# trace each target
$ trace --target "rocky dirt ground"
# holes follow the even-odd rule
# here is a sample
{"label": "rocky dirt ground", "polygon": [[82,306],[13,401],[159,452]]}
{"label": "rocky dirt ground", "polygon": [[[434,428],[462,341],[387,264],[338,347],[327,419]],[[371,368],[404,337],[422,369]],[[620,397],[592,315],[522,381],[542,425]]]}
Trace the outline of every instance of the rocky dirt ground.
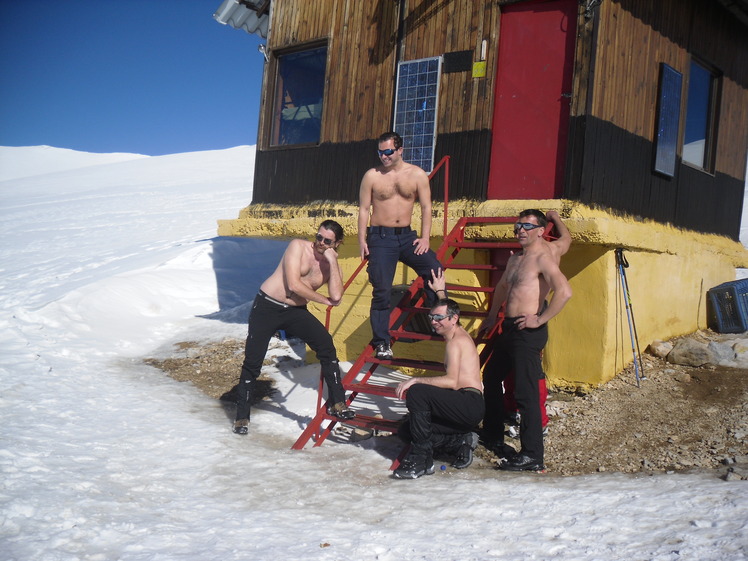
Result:
{"label": "rocky dirt ground", "polygon": [[[552,392],[548,399],[549,432],[546,438],[546,465],[550,473],[573,475],[603,472],[663,472],[711,470],[724,479],[748,479],[748,370],[707,365],[697,368],[672,364],[644,352],[643,367],[644,378],[638,387],[631,367],[603,386],[584,393]],[[164,360],[146,359],[145,362],[162,370],[176,380],[192,383],[210,397],[231,402],[233,388],[237,381],[243,354],[243,341],[227,340],[220,343],[201,345],[185,342],[178,345],[173,357]],[[260,379],[258,400],[273,393],[273,380],[262,375]],[[691,336],[703,341],[719,337],[710,331],[701,331]],[[495,461],[493,455],[479,447],[475,454],[487,462]],[[519,442],[508,438],[507,443],[518,446]]]}

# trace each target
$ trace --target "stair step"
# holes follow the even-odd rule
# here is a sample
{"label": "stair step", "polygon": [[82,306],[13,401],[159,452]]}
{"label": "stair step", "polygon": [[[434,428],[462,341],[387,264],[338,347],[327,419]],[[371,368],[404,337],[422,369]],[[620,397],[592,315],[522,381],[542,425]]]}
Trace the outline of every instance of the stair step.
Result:
{"label": "stair step", "polygon": [[352,419],[343,421],[333,416],[324,414],[325,418],[348,426],[352,426],[396,433],[400,424],[400,420],[392,420],[358,414]]}
{"label": "stair step", "polygon": [[390,367],[395,367],[399,366],[404,367],[420,369],[439,372],[444,372],[445,368],[444,364],[439,362],[423,360],[399,358],[396,357],[392,359],[386,360],[378,359],[372,356],[368,361],[374,363]]}
{"label": "stair step", "polygon": [[450,263],[446,265],[447,269],[475,270],[498,270],[498,266],[487,264],[460,264]]}
{"label": "stair step", "polygon": [[502,249],[509,248],[513,249],[522,247],[516,242],[448,242],[448,246],[463,249]]}
{"label": "stair step", "polygon": [[441,336],[435,335],[431,335],[413,331],[407,330],[390,330],[390,335],[395,342],[400,339],[423,340],[443,340]]}
{"label": "stair step", "polygon": [[376,395],[395,398],[395,390],[396,386],[392,385],[385,386],[385,385],[361,383],[344,384],[345,390],[370,395]]}

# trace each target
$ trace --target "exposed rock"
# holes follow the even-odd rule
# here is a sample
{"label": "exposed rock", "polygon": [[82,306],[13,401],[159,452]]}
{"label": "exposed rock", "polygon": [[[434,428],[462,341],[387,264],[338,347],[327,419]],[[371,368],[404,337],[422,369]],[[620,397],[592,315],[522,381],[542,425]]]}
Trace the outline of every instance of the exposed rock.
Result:
{"label": "exposed rock", "polygon": [[706,364],[714,364],[716,359],[706,343],[702,343],[689,338],[682,338],[677,341],[674,346],[672,351],[667,355],[667,361],[674,364],[689,366],[700,367]]}
{"label": "exposed rock", "polygon": [[707,344],[708,348],[714,356],[714,360],[718,365],[729,366],[734,365],[736,354],[731,343],[727,342],[712,341]]}
{"label": "exposed rock", "polygon": [[673,348],[673,344],[665,341],[655,340],[649,346],[647,350],[651,354],[657,357],[662,359],[666,358]]}

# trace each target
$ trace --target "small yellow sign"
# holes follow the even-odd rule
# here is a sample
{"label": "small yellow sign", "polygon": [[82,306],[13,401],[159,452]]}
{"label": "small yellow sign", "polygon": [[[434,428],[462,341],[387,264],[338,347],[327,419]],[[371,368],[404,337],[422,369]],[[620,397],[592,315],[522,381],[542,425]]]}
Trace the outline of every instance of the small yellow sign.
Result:
{"label": "small yellow sign", "polygon": [[481,78],[486,76],[486,61],[479,61],[473,63],[472,72],[472,78]]}

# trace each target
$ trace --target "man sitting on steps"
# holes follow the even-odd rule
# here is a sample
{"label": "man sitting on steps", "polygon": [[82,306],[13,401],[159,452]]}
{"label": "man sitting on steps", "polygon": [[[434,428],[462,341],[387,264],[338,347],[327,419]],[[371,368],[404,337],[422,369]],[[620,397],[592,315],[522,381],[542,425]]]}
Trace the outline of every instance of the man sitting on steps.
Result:
{"label": "man sitting on steps", "polygon": [[[430,377],[413,377],[399,384],[396,389],[397,398],[405,399],[409,414],[408,419],[400,429],[400,436],[411,443],[411,449],[393,475],[397,478],[413,479],[434,473],[433,454],[435,450],[457,454],[452,466],[459,469],[467,468],[473,462],[473,452],[478,443],[477,428],[483,418],[484,408],[479,356],[472,338],[459,324],[460,310],[457,302],[444,297],[432,308],[429,317],[433,330],[444,338],[446,345],[444,357],[445,375]],[[436,293],[445,295],[443,274],[440,270],[429,284]]]}

